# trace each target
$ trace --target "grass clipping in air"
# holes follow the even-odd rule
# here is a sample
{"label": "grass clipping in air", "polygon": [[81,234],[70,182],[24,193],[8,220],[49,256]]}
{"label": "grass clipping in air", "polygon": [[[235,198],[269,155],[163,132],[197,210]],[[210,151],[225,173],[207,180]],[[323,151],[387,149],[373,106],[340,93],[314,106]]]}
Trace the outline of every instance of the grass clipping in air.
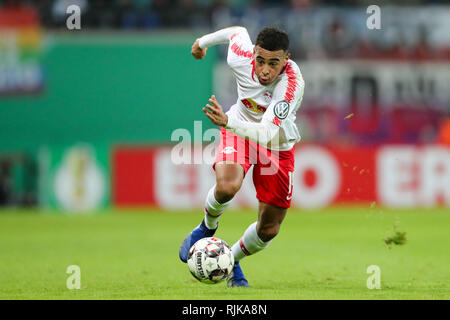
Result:
{"label": "grass clipping in air", "polygon": [[393,245],[403,245],[405,244],[407,240],[406,236],[406,232],[402,232],[397,230],[399,222],[397,219],[393,227],[393,234],[389,236],[387,236],[384,240],[384,241],[390,250],[392,246]]}

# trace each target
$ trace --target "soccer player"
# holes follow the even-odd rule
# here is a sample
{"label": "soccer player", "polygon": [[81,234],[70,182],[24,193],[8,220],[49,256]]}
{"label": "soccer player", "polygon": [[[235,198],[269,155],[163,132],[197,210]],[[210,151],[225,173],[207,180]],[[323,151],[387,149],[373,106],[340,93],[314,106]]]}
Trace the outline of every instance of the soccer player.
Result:
{"label": "soccer player", "polygon": [[254,46],[245,27],[236,26],[223,29],[197,39],[192,46],[191,52],[194,58],[203,60],[209,47],[220,44],[228,44],[228,52],[227,61],[237,80],[238,96],[237,101],[226,114],[213,94],[203,111],[210,120],[221,128],[219,149],[213,166],[216,176],[216,183],[209,191],[206,198],[203,221],[183,241],[179,250],[180,259],[186,263],[190,247],[199,239],[213,236],[218,226],[219,218],[241,186],[247,172],[253,164],[253,180],[259,202],[258,219],[246,229],[242,237],[231,247],[236,262],[233,271],[227,279],[227,286],[232,287],[249,287],[248,282],[245,277],[239,263],[242,258],[256,253],[266,248],[279,231],[282,222],[291,203],[294,166],[294,146],[301,138],[295,122],[297,110],[300,106],[304,90],[304,80],[296,63],[291,60],[288,50],[289,40],[285,32],[276,28],[264,28],[258,35]]}

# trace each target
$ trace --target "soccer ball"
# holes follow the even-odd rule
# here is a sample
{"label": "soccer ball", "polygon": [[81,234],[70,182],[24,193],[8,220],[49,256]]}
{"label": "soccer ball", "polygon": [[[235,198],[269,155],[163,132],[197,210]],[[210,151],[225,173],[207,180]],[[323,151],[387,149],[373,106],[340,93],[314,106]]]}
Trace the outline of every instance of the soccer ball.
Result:
{"label": "soccer ball", "polygon": [[223,281],[232,272],[234,265],[234,257],[228,244],[224,241],[218,238],[213,237],[209,237],[198,240],[189,250],[187,264],[192,275],[201,282],[212,284]]}

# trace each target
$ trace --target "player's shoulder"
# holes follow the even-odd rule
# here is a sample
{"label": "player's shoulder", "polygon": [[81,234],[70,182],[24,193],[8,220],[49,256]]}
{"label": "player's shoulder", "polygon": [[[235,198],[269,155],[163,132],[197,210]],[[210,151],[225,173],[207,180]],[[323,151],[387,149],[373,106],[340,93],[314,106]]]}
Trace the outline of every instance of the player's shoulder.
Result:
{"label": "player's shoulder", "polygon": [[294,61],[290,59],[289,58],[284,69],[281,75],[287,78],[299,78],[303,79],[303,77],[299,67],[297,63]]}
{"label": "player's shoulder", "polygon": [[295,99],[301,99],[302,94],[304,87],[304,81],[299,66],[293,61],[289,59],[285,66],[280,75],[280,82],[279,80],[275,87],[276,96],[282,100],[286,101],[290,103]]}
{"label": "player's shoulder", "polygon": [[286,64],[286,65],[281,73],[281,80],[278,84],[282,86],[284,85],[288,85],[297,87],[304,87],[305,83],[303,77],[303,76],[297,63],[290,59],[289,58]]}
{"label": "player's shoulder", "polygon": [[253,59],[254,55],[253,50],[254,46],[251,40],[246,28],[242,27],[238,27],[234,33],[230,37],[229,49],[228,52],[227,61],[229,65],[238,65],[250,59]]}
{"label": "player's shoulder", "polygon": [[251,45],[251,40],[247,29],[246,28],[241,26],[234,27],[232,35],[230,37],[230,43],[239,43],[246,44],[250,43]]}

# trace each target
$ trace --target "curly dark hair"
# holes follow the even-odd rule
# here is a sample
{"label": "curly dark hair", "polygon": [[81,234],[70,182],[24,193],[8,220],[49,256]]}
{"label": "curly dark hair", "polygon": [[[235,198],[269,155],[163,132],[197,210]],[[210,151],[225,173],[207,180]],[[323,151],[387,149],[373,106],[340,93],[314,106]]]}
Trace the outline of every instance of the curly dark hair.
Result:
{"label": "curly dark hair", "polygon": [[289,40],[288,36],[286,32],[280,29],[272,27],[266,27],[260,31],[257,37],[255,45],[257,45],[264,49],[271,51],[283,50],[287,51],[289,47]]}

